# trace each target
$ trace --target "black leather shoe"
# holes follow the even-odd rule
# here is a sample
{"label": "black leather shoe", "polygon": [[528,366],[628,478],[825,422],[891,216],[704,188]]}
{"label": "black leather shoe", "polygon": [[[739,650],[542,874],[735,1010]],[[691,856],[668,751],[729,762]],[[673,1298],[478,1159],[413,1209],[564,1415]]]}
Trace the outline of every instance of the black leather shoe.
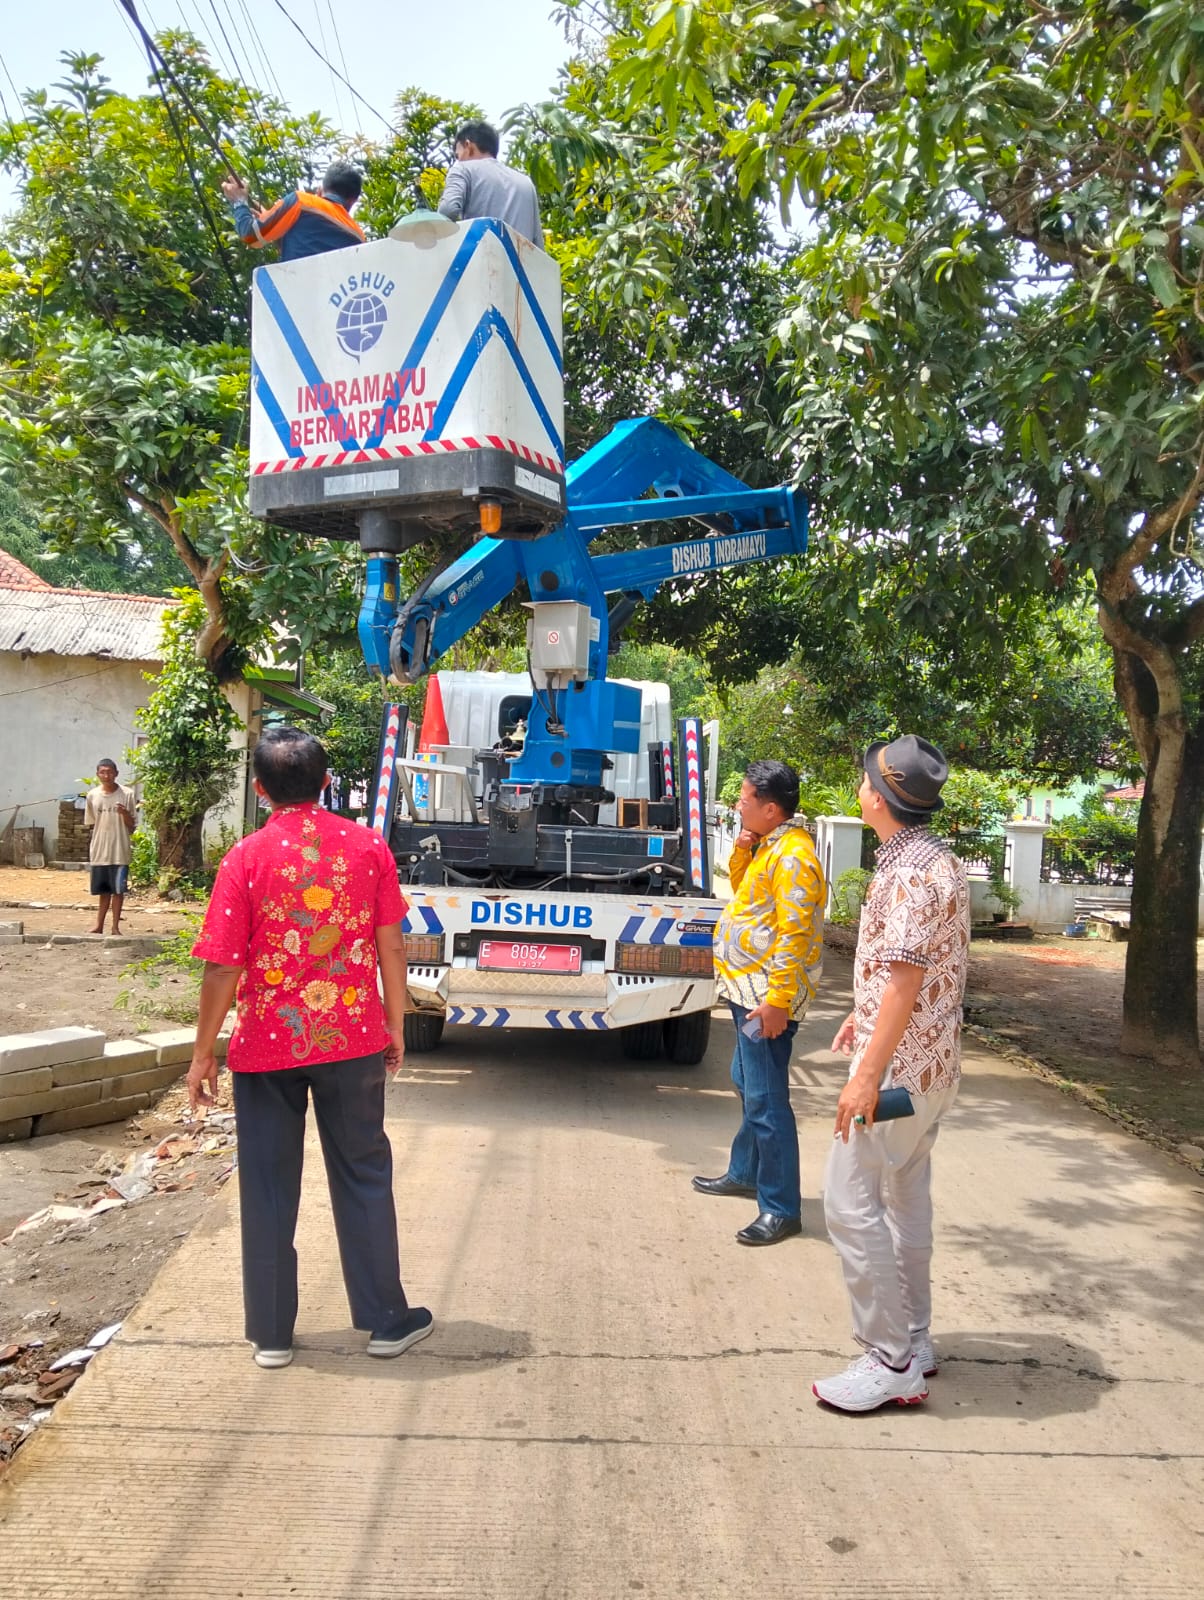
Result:
{"label": "black leather shoe", "polygon": [[756,1198],[756,1187],[738,1183],[725,1175],[720,1177],[710,1178],[695,1175],[692,1180],[692,1187],[700,1193],[716,1196],[735,1196]]}
{"label": "black leather shoe", "polygon": [[737,1232],[736,1238],[741,1244],[753,1246],[769,1245],[802,1232],[801,1220],[762,1211],[751,1225]]}

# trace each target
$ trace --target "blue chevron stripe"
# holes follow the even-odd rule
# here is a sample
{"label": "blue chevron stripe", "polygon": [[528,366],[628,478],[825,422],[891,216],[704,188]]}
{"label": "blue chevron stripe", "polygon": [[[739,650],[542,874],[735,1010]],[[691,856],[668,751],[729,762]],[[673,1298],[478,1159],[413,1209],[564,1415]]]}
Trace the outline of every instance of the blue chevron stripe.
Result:
{"label": "blue chevron stripe", "polygon": [[618,942],[628,943],[633,940],[645,921],[644,917],[632,915],[628,920],[623,929],[618,936]]}
{"label": "blue chevron stripe", "polygon": [[550,1027],[558,1030],[562,1028],[563,1024],[559,1021],[560,1013],[554,1010],[549,1010],[545,1015]]}
{"label": "blue chevron stripe", "polygon": [[650,942],[654,945],[663,945],[666,941],[666,935],[674,928],[675,918],[662,918],[657,923],[651,935]]}
{"label": "blue chevron stripe", "polygon": [[[421,365],[429,345],[467,268],[486,234],[492,233],[499,238],[510,260],[537,325],[548,346],[559,371],[563,371],[562,355],[515,250],[502,224],[492,219],[476,219],[469,227],[419,328],[400,369],[414,371]],[[382,408],[379,428],[366,440],[366,449],[380,444],[397,405],[396,399]]]}
{"label": "blue chevron stripe", "polygon": [[430,425],[423,437],[427,441],[440,438],[473,370],[494,335],[500,338],[508,353],[535,409],[540,422],[558,457],[563,457],[563,444],[535,383],[523,359],[508,325],[496,309],[490,308],[481,317],[446,385]]}
{"label": "blue chevron stripe", "polygon": [[[263,301],[273,317],[308,385],[319,386],[325,381],[278,289],[267,271],[259,270],[256,280]],[[354,438],[349,436],[340,441],[341,449],[358,451],[360,447]],[[328,418],[342,415],[341,408],[333,404],[324,410]],[[295,449],[292,454],[301,454]]]}
{"label": "blue chevron stripe", "polygon": [[289,456],[295,458],[303,454],[301,447],[292,444],[288,422],[280,405],[257,363],[251,362],[251,385],[257,399],[277,435],[282,447]]}
{"label": "blue chevron stripe", "polygon": [[604,1031],[609,1031],[609,1025],[603,1012],[596,1012],[592,1014],[594,1027]]}

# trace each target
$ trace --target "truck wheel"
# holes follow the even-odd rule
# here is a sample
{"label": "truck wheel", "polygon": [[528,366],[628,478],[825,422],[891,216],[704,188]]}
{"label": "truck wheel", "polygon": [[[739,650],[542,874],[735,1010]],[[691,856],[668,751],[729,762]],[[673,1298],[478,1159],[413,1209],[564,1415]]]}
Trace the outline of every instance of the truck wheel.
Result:
{"label": "truck wheel", "polygon": [[668,1019],[664,1024],[666,1054],[672,1062],[679,1065],[695,1065],[702,1061],[708,1047],[711,1021],[710,1010],[703,1010],[682,1016]]}
{"label": "truck wheel", "polygon": [[660,1056],[664,1041],[664,1024],[659,1020],[621,1028],[620,1035],[623,1051],[626,1058],[630,1060],[653,1060]]}
{"label": "truck wheel", "polygon": [[407,1011],[403,1018],[403,1036],[407,1051],[422,1053],[432,1051],[438,1047],[444,1030],[445,1018],[443,1013],[423,1010]]}

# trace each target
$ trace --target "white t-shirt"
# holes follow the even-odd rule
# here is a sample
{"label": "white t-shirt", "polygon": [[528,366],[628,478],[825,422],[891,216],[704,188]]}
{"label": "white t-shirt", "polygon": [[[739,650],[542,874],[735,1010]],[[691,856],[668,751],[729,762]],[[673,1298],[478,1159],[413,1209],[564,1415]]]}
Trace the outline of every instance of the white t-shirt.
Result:
{"label": "white t-shirt", "polygon": [[93,865],[129,865],[131,858],[130,832],[117,808],[124,805],[132,816],[134,812],[133,790],[118,784],[112,793],[107,793],[99,785],[88,793],[85,809],[85,825],[92,828],[89,859]]}

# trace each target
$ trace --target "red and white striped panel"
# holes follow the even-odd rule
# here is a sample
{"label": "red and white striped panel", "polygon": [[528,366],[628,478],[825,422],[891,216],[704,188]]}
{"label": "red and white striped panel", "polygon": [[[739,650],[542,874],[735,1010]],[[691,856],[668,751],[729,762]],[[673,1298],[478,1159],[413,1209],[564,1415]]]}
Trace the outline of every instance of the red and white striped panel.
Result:
{"label": "red and white striped panel", "polygon": [[676,792],[674,778],[672,748],[670,744],[666,742],[662,748],[664,792],[666,797],[673,797]]}
{"label": "red and white striped panel", "polygon": [[389,703],[382,746],[382,753],[373,811],[372,829],[386,838],[390,819],[389,810],[401,729],[401,706]]}
{"label": "red and white striped panel", "polygon": [[691,886],[701,888],[706,884],[705,839],[703,817],[701,763],[701,725],[696,719],[686,719],[683,724],[685,747],[685,810]]}
{"label": "red and white striped panel", "polygon": [[257,462],[252,469],[253,475],[266,475],[401,458],[409,458],[491,448],[505,451],[558,476],[563,475],[564,465],[559,460],[514,441],[495,436],[470,437],[421,442],[415,445],[393,444],[357,450],[339,451],[313,456],[302,456],[269,462]]}

